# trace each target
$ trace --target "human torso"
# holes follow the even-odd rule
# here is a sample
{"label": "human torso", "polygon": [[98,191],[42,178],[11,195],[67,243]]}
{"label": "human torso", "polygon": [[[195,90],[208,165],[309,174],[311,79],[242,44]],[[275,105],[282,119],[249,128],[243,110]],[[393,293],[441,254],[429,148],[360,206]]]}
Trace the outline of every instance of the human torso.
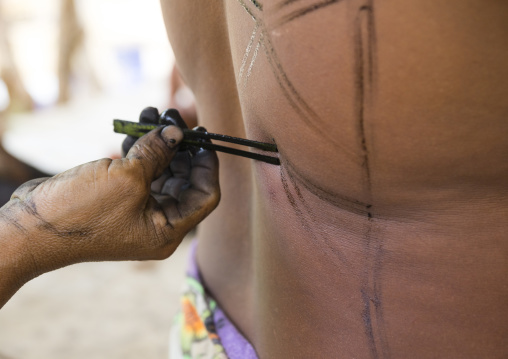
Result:
{"label": "human torso", "polygon": [[185,1],[162,1],[179,67],[197,97],[199,122],[212,131],[278,144],[281,167],[225,155],[221,157],[222,204],[199,228],[198,262],[208,288],[262,357],[405,357],[440,352],[447,356],[507,355],[504,340],[508,329],[500,317],[506,317],[508,254],[508,142],[508,67],[504,65],[508,52],[506,45],[508,7],[503,2],[373,1],[280,1],[216,0],[204,4]]}

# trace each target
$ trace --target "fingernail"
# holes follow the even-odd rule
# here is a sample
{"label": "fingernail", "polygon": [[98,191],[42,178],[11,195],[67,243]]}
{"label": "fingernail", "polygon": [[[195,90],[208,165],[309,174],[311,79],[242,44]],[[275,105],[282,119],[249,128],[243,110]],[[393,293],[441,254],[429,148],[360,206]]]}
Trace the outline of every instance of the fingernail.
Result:
{"label": "fingernail", "polygon": [[183,133],[181,129],[179,127],[175,126],[167,126],[162,130],[161,135],[164,140],[169,147],[172,148],[176,147],[182,140],[183,138]]}

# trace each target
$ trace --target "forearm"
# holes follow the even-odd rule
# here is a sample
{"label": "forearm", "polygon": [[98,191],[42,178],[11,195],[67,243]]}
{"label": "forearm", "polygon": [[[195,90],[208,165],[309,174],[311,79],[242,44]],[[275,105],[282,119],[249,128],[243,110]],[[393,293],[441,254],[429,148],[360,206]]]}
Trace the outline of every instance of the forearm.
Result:
{"label": "forearm", "polygon": [[15,205],[11,202],[0,208],[0,308],[28,281],[38,275],[33,261],[29,259],[30,253],[26,250],[28,243],[28,232],[22,219],[15,209]]}

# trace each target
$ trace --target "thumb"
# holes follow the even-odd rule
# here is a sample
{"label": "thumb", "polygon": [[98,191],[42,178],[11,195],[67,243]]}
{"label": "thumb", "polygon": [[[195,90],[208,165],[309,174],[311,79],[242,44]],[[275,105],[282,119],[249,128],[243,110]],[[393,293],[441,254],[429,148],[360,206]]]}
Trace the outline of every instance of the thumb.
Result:
{"label": "thumb", "polygon": [[126,159],[139,161],[144,170],[145,181],[150,182],[162,175],[164,169],[168,167],[178,149],[178,146],[183,139],[183,132],[179,127],[175,126],[159,127],[151,131],[139,139],[132,147],[127,154]]}

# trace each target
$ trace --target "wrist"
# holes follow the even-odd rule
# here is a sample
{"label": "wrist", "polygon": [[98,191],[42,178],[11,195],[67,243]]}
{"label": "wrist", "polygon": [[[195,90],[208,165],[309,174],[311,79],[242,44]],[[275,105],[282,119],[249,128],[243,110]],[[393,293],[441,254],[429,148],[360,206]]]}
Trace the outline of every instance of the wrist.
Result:
{"label": "wrist", "polygon": [[39,275],[38,271],[29,251],[27,251],[29,234],[26,224],[23,223],[21,216],[17,213],[15,204],[9,202],[5,206],[0,208],[0,307],[22,286],[31,279]]}

